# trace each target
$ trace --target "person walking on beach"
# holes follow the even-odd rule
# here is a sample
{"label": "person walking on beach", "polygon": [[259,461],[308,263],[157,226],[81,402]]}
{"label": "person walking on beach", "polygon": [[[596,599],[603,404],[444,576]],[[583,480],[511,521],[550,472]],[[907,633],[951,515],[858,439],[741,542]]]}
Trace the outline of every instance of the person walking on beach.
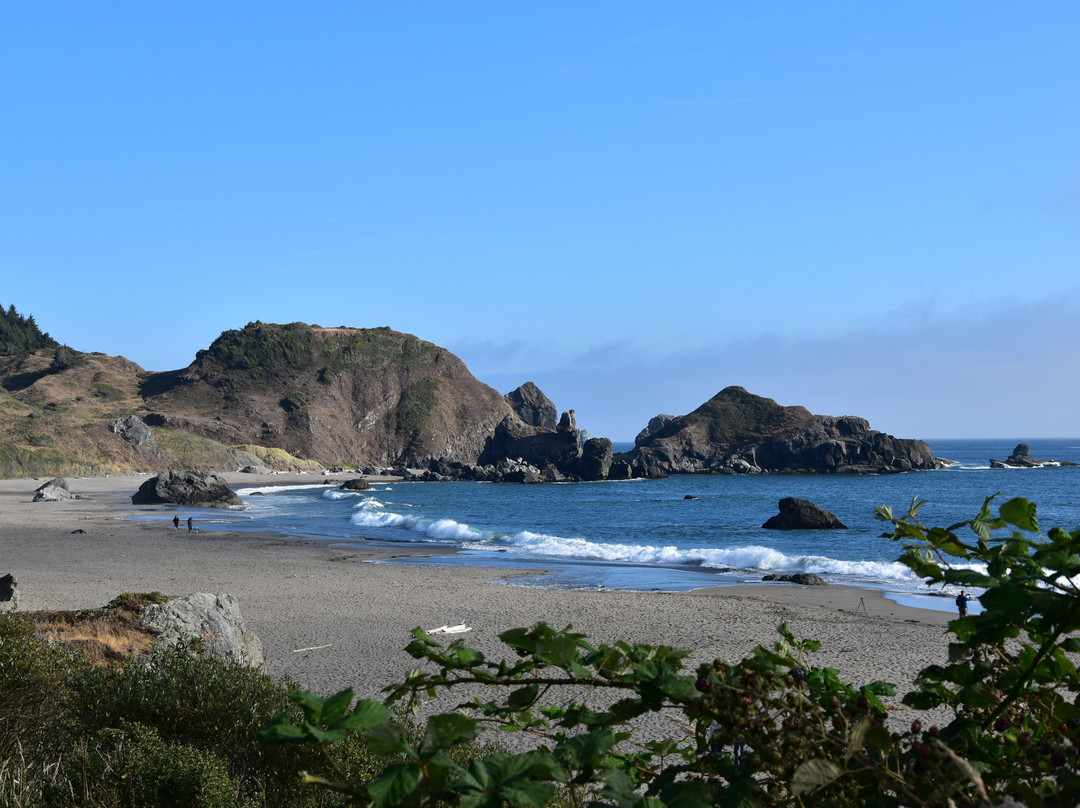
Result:
{"label": "person walking on beach", "polygon": [[174,529],[179,530],[180,528],[180,519],[178,515],[174,515],[173,519]]}
{"label": "person walking on beach", "polygon": [[961,618],[966,617],[968,612],[968,607],[967,605],[971,598],[963,589],[960,594],[956,597],[955,602],[958,609],[960,619]]}
{"label": "person walking on beach", "polygon": [[191,532],[193,531],[193,518],[189,516],[187,520],[187,523],[188,531]]}

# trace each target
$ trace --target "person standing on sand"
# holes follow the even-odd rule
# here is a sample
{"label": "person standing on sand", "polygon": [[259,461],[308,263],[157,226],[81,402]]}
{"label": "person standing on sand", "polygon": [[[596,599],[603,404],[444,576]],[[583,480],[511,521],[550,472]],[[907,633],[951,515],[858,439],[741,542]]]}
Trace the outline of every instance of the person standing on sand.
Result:
{"label": "person standing on sand", "polygon": [[191,532],[193,531],[193,518],[189,516],[187,520],[187,523],[188,531]]}
{"label": "person standing on sand", "polygon": [[967,605],[971,598],[964,589],[956,598],[955,601],[959,614],[960,618],[966,617],[968,610]]}
{"label": "person standing on sand", "polygon": [[174,529],[179,530],[180,528],[180,519],[178,515],[174,515],[173,519]]}

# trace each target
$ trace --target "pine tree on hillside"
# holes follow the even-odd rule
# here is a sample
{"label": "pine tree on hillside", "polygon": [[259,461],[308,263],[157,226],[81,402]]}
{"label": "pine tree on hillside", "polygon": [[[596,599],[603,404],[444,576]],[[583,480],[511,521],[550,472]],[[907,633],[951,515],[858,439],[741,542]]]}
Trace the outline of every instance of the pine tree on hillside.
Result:
{"label": "pine tree on hillside", "polygon": [[6,310],[0,305],[0,355],[13,355],[35,351],[44,348],[53,348],[60,347],[58,343],[50,337],[48,333],[42,332],[31,315],[25,317],[17,312],[13,303]]}

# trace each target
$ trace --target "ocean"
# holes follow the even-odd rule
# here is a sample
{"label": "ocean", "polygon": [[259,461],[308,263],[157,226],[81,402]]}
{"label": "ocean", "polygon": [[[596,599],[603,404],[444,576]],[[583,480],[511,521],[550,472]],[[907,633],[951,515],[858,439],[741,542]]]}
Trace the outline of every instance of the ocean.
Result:
{"label": "ocean", "polygon": [[[874,518],[874,507],[884,504],[901,514],[915,497],[927,501],[920,514],[924,524],[945,526],[975,516],[985,497],[1001,492],[999,502],[1022,496],[1037,503],[1040,526],[1080,529],[1080,468],[990,469],[989,460],[1007,458],[1017,443],[1027,442],[1034,458],[1080,462],[1080,439],[1028,440],[930,440],[935,456],[957,461],[947,469],[881,476],[793,475],[691,475],[666,479],[535,485],[470,483],[375,483],[369,492],[345,492],[318,482],[302,486],[242,486],[237,489],[247,509],[224,512],[191,511],[202,528],[267,531],[347,545],[363,543],[449,547],[458,552],[382,563],[511,568],[520,573],[506,582],[526,586],[684,591],[699,587],[758,582],[765,573],[814,572],[831,582],[882,590],[899,601],[931,608],[953,608],[948,597],[928,598],[921,581],[896,560],[902,547],[881,536],[887,526]],[[774,531],[761,528],[784,496],[809,500],[835,514],[849,529],[820,531]]]}

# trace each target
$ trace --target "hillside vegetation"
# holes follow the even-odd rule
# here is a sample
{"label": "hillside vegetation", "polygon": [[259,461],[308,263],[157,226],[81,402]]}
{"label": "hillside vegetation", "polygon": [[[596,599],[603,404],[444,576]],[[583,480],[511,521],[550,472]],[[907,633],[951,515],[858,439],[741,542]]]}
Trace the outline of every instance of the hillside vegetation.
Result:
{"label": "hillside vegetation", "polygon": [[[197,466],[230,470],[258,464],[274,470],[306,470],[328,466],[423,464],[433,456],[474,463],[495,425],[512,412],[497,391],[477,381],[457,357],[432,343],[389,329],[322,328],[299,323],[280,325],[257,322],[223,333],[184,370],[148,372],[123,357],[77,352],[57,344],[12,308],[3,318],[6,351],[0,354],[0,473],[3,477],[114,474]],[[135,435],[117,425],[131,415],[149,427]]]}

